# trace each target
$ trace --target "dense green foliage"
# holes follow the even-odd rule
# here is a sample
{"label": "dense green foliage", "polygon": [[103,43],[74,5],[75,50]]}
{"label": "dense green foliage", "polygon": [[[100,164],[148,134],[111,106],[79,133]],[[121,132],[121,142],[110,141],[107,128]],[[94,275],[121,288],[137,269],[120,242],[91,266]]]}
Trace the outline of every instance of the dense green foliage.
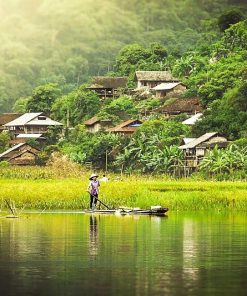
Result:
{"label": "dense green foliage", "polygon": [[55,118],[61,121],[65,124],[67,120],[69,125],[75,126],[77,124],[81,124],[84,120],[89,118],[93,116],[99,112],[100,107],[100,103],[99,98],[96,94],[92,92],[87,90],[85,85],[82,85],[66,95],[59,97],[54,103],[51,108],[52,111]]}
{"label": "dense green foliage", "polygon": [[220,177],[226,179],[230,178],[234,179],[238,175],[239,178],[243,177],[244,179],[247,169],[247,147],[241,148],[235,145],[231,145],[226,149],[218,149],[216,145],[213,150],[209,151],[200,164],[200,171],[204,173],[206,176],[215,177],[215,176]]}
{"label": "dense green foliage", "polygon": [[151,120],[144,123],[138,130],[131,139],[128,144],[124,146],[121,153],[116,157],[116,165],[129,172],[134,171],[138,171],[146,173],[171,173],[176,165],[182,165],[183,153],[178,148],[182,136],[187,134],[188,132],[187,128],[183,125],[174,121]]}
{"label": "dense green foliage", "polygon": [[166,48],[159,43],[152,43],[149,48],[144,48],[146,47],[136,44],[128,45],[121,49],[117,56],[116,61],[115,67],[116,75],[125,76],[129,77],[129,86],[132,87],[134,86],[134,75],[135,71],[139,70],[160,71],[165,70],[169,64],[167,58],[168,54]]}
{"label": "dense green foliage", "polygon": [[108,160],[110,163],[113,159],[111,153],[116,146],[120,145],[120,137],[112,134],[106,133],[99,133],[93,134],[86,132],[86,131],[83,125],[78,125],[67,137],[59,143],[60,148],[61,146],[61,151],[69,156],[71,160],[79,163],[92,162],[94,165],[104,169],[106,165],[106,153],[108,156]]}
{"label": "dense green foliage", "polygon": [[27,99],[27,102],[25,107],[26,111],[31,112],[44,112],[49,115],[50,110],[56,99],[61,93],[60,89],[58,88],[57,84],[50,83],[50,84],[43,85],[38,87],[33,90],[32,95],[31,97]]}
{"label": "dense green foliage", "polygon": [[[78,163],[92,162],[96,167],[105,168],[107,160],[112,169],[153,173],[169,173],[182,162],[183,156],[178,147],[183,136],[197,137],[207,132],[216,131],[231,140],[239,140],[243,144],[247,134],[247,22],[246,18],[247,8],[245,1],[219,0],[215,1],[193,0],[157,0],[153,1],[141,0],[128,3],[118,0],[64,0],[61,6],[61,1],[39,0],[12,0],[6,1],[0,0],[0,112],[13,110],[17,112],[45,112],[63,123],[67,127],[61,140],[55,128],[48,131],[48,146],[40,157],[40,164],[45,162],[53,151],[60,150]],[[93,135],[86,132],[82,123],[93,116],[103,119],[111,119],[114,125],[129,118],[141,118],[148,111],[172,103],[175,99],[161,100],[150,95],[129,95],[123,94],[118,98],[102,100],[94,93],[88,90],[86,84],[92,75],[127,76],[129,88],[135,88],[134,74],[136,70],[169,70],[187,86],[185,97],[199,97],[204,110],[202,119],[189,131],[180,122],[184,115],[179,116],[171,120],[160,120],[161,116],[155,112],[130,139],[102,132]],[[215,149],[201,166],[211,172],[211,168],[206,166],[206,161],[209,157],[214,169],[220,159],[226,162],[231,152],[219,152]],[[8,137],[0,134],[0,147],[2,151],[8,147]]]}
{"label": "dense green foliage", "polygon": [[[88,80],[91,75],[104,74],[110,71],[123,70],[117,62],[114,70],[114,60],[117,53],[125,45],[133,43],[140,44],[140,52],[143,46],[150,48],[144,55],[147,63],[137,62],[141,68],[145,68],[156,59],[159,64],[159,69],[167,65],[161,59],[167,56],[179,57],[203,41],[205,45],[209,41],[215,40],[219,33],[217,26],[217,17],[234,7],[245,10],[245,1],[219,0],[183,0],[149,1],[145,0],[131,1],[109,0],[52,0],[8,0],[10,1],[0,0],[0,112],[9,111],[17,98],[30,96],[35,87],[49,83],[57,83],[61,89],[64,95]],[[154,42],[159,42],[162,46],[158,45],[150,46]],[[227,23],[233,23],[228,16]]]}
{"label": "dense green foliage", "polygon": [[9,146],[9,143],[10,137],[9,133],[3,132],[1,133],[0,134],[0,153],[4,152]]}
{"label": "dense green foliage", "polygon": [[237,23],[243,20],[244,18],[243,14],[240,11],[236,10],[232,10],[230,11],[225,13],[220,16],[218,22],[219,27],[221,31],[225,31],[227,29],[232,25]]}
{"label": "dense green foliage", "polygon": [[72,132],[70,132],[68,137],[61,141],[59,144],[61,151],[66,154],[74,161],[80,163],[90,162],[97,167],[105,170],[107,164],[109,168],[119,171],[141,171],[147,173],[166,173],[171,172],[174,165],[181,164],[183,157],[183,153],[177,148],[182,136],[188,133],[187,128],[183,125],[174,121],[151,120],[144,123],[132,137],[127,137],[101,132],[94,134],[87,133],[83,126],[79,126]]}
{"label": "dense green foliage", "polygon": [[107,100],[103,105],[98,115],[100,119],[101,118],[105,118],[112,119],[114,123],[115,122],[119,122],[121,118],[121,120],[125,120],[131,118],[135,118],[139,116],[138,111],[135,105],[133,98],[127,96],[123,96],[118,98],[112,100],[112,99]]}
{"label": "dense green foliage", "polygon": [[247,75],[246,68],[247,70],[247,20],[232,26],[227,30],[219,41],[210,46],[210,51],[207,55],[209,61],[202,70],[193,72],[187,80],[189,89],[188,93],[200,96],[203,105],[206,109],[204,118],[196,125],[194,132],[197,135],[210,130],[218,131],[226,136],[230,139],[236,139],[242,137],[246,137],[247,125],[247,99],[246,95],[247,91],[246,79]]}

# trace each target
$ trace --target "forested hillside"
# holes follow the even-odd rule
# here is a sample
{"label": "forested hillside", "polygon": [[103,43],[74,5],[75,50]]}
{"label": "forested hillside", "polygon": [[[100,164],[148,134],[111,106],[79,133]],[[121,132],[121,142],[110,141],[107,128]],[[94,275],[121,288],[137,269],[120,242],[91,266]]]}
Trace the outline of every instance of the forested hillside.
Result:
{"label": "forested hillside", "polygon": [[[67,93],[88,80],[91,75],[104,74],[110,71],[117,71],[115,60],[118,53],[126,44],[136,43],[148,48],[152,42],[158,42],[165,47],[170,61],[167,66],[176,65],[175,72],[180,72],[179,66],[175,64],[175,60],[184,57],[188,58],[188,52],[197,48],[202,52],[208,50],[206,45],[212,44],[221,38],[221,33],[217,25],[217,20],[221,14],[235,7],[241,8],[243,16],[246,10],[245,1],[221,0],[152,0],[127,1],[113,0],[42,0],[0,0],[0,112],[10,111],[17,98],[30,96],[34,87],[50,82],[58,84],[63,94]],[[190,84],[193,90],[193,83],[191,79]],[[184,71],[179,74],[186,74]]]}

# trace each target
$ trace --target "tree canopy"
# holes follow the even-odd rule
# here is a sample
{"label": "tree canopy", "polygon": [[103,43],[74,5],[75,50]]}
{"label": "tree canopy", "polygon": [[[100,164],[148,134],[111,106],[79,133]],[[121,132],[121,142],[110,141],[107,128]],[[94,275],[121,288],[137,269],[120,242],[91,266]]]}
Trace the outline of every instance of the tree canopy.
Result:
{"label": "tree canopy", "polygon": [[[216,39],[220,32],[217,28],[218,18],[227,11],[237,8],[244,14],[246,10],[245,1],[213,0],[206,1],[202,0],[156,0],[152,1],[142,0],[135,1],[105,0],[32,0],[7,0],[0,0],[0,112],[9,111],[17,99],[31,97],[33,89],[41,85],[56,83],[65,95],[87,81],[91,75],[103,75],[110,71],[119,72],[128,74],[133,68],[128,69],[126,65],[134,65],[141,69],[163,69],[171,64],[169,57],[180,58],[187,52],[194,49],[201,40],[205,41],[203,47],[207,50],[205,44]],[[233,22],[229,15],[221,22],[227,25],[234,23],[240,19],[235,17]],[[140,44],[128,48],[123,47],[132,43]],[[118,57],[115,64],[115,56],[123,48]],[[135,59],[139,54],[141,59]]]}

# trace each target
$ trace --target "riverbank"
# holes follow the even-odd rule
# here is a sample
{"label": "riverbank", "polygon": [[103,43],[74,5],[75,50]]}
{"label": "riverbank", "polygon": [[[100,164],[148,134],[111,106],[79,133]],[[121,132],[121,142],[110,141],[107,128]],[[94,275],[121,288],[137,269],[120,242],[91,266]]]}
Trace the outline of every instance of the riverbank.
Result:
{"label": "riverbank", "polygon": [[[191,179],[181,180],[176,180],[144,178],[127,177],[121,181],[110,181],[106,183],[102,183],[100,197],[106,204],[113,208],[122,206],[148,208],[152,205],[159,205],[167,207],[171,210],[176,211],[220,210],[228,210],[247,211],[247,182],[227,182],[205,181],[196,181]],[[61,209],[67,209],[74,210],[87,208],[89,198],[86,190],[88,183],[87,178],[41,179],[34,180],[28,179],[12,179],[2,178],[0,182],[1,191],[0,196],[2,203],[1,208],[5,207],[4,199],[9,199],[15,202],[17,208],[48,210]]]}

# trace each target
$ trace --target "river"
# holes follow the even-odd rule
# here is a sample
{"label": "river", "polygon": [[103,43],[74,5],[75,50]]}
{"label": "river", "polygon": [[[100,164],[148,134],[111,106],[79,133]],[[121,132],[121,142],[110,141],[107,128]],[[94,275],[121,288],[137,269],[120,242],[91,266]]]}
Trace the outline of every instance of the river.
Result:
{"label": "river", "polygon": [[55,213],[57,214],[28,214],[20,219],[0,219],[0,287],[1,295],[38,295],[169,295],[247,295],[247,214],[241,214],[213,213],[209,214],[197,213],[169,213],[168,217],[120,216],[85,215],[73,213],[67,214]]}

